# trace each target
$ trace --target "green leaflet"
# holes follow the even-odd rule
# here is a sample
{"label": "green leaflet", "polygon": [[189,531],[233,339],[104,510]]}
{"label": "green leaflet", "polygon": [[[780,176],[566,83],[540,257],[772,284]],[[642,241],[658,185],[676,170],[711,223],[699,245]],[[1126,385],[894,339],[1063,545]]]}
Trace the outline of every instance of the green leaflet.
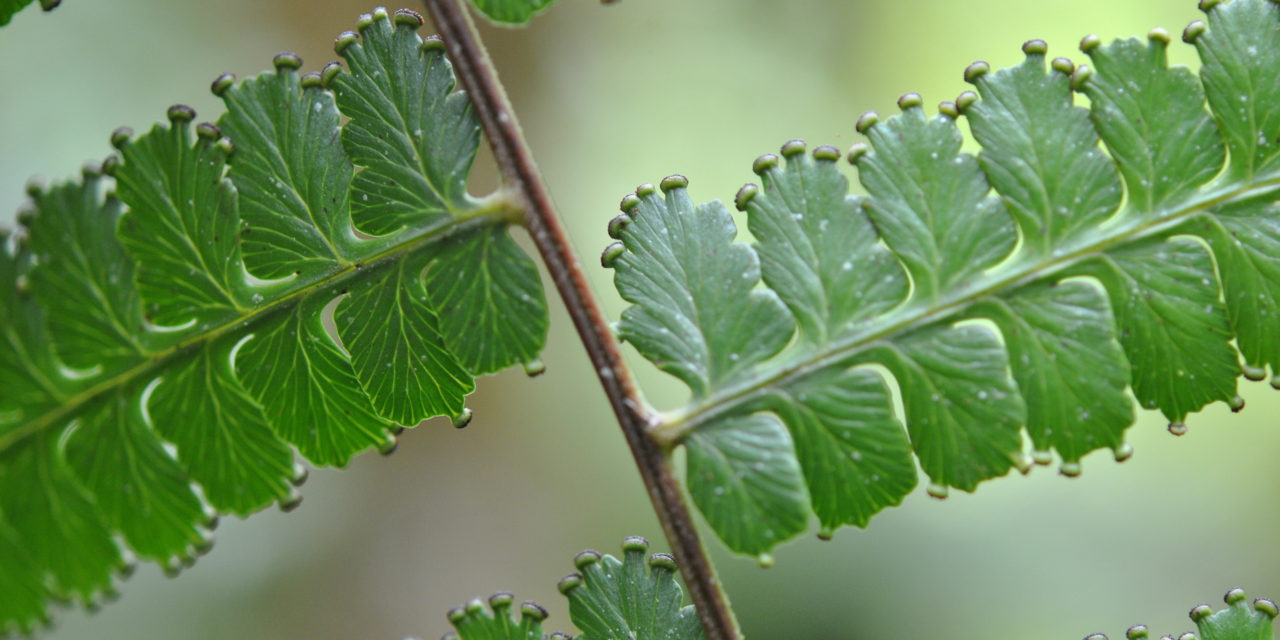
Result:
{"label": "green leaflet", "polygon": [[[383,235],[442,219],[472,204],[464,186],[479,140],[479,125],[464,94],[453,92],[455,81],[441,42],[436,37],[422,41],[413,29],[392,29],[368,13],[360,18],[361,38],[351,31],[340,35],[335,49],[347,62],[352,73],[332,75],[326,67],[327,85],[334,90],[339,108],[353,120],[342,132],[343,144],[354,162],[364,168],[355,178],[355,188],[359,195],[352,200],[352,217],[357,227],[370,234]],[[422,18],[411,12],[397,12],[394,19],[398,24],[417,28]]]}
{"label": "green leaflet", "polygon": [[340,336],[353,354],[352,365],[376,411],[401,424],[410,425],[434,415],[461,415],[464,396],[474,389],[473,381],[444,345],[437,327],[436,312],[429,304],[421,276],[424,267],[421,261],[406,260],[371,269],[370,286],[353,292],[339,304],[335,318]]}
{"label": "green leaflet", "polygon": [[791,440],[785,428],[769,415],[733,416],[710,424],[690,435],[686,441],[689,469],[688,488],[695,503],[728,546],[743,553],[761,556],[762,564],[770,561],[765,555],[780,539],[787,539],[803,531],[808,523],[808,512],[803,508],[806,498],[804,483],[792,451]]}
{"label": "green leaflet", "polygon": [[[449,610],[448,617],[455,630],[445,634],[441,640],[543,640],[548,637],[543,634],[541,624],[548,615],[545,609],[535,603],[527,601],[520,605],[520,617],[518,621],[512,618],[513,595],[505,591],[492,595],[488,600],[492,615],[479,599],[473,599],[464,606]],[[569,640],[567,635],[557,632],[550,635],[551,640]]]}
{"label": "green leaflet", "polygon": [[[332,65],[322,74],[299,74],[300,60],[291,54],[276,56],[275,71],[240,82],[225,74],[212,85],[229,110],[218,123],[191,126],[195,113],[183,105],[170,108],[168,121],[135,138],[127,129],[112,134],[120,155],[76,181],[31,190],[33,211],[22,216],[24,235],[0,234],[0,524],[0,633],[44,622],[50,600],[94,603],[111,592],[115,572],[126,567],[118,539],[134,554],[176,572],[211,545],[208,533],[221,513],[247,515],[275,502],[287,509],[297,505],[306,469],[295,460],[295,450],[313,464],[341,466],[362,449],[393,450],[399,430],[436,415],[461,416],[475,376],[536,359],[545,339],[547,315],[538,273],[508,235],[516,214],[500,195],[475,200],[463,188],[478,141],[477,126],[437,41],[417,37],[420,16],[379,10],[361,19],[359,34],[344,35],[338,47],[352,69]],[[376,238],[352,229],[364,222],[378,228]]]}
{"label": "green leaflet", "polygon": [[[1277,615],[1277,605],[1269,599],[1259,598],[1249,603],[1243,590],[1236,588],[1228,591],[1224,598],[1228,607],[1214,613],[1208,604],[1197,605],[1190,612],[1190,617],[1196,625],[1199,634],[1188,632],[1177,636],[1181,640],[1273,640],[1272,622]],[[1140,624],[1129,628],[1124,636],[1128,640],[1145,640],[1151,637],[1148,627]],[[1084,640],[1109,640],[1105,634],[1098,633],[1086,636]],[[1172,638],[1172,634],[1161,637]]]}
{"label": "green leaflet", "polygon": [[638,640],[698,640],[706,637],[693,605],[683,606],[683,592],[675,576],[677,568],[672,556],[662,553],[651,554],[646,564],[647,541],[639,537],[630,537],[623,540],[623,560],[591,550],[580,552],[574,560],[579,573],[570,574],[560,581],[559,589],[569,600],[570,618],[582,632],[575,640],[612,640],[618,638],[634,638]]}
{"label": "green leaflet", "polygon": [[656,197],[654,185],[641,185],[630,208],[636,212],[630,230],[621,237],[627,249],[617,261],[616,285],[623,298],[636,304],[624,311],[619,335],[661,368],[686,382],[698,396],[745,375],[751,366],[777,353],[787,342],[795,325],[773,291],[753,290],[760,279],[757,256],[747,247],[731,243],[736,230],[727,210],[716,202],[695,209],[682,187],[683,178],[673,177],[662,183],[668,195],[665,201]]}
{"label": "green leaflet", "polygon": [[[718,203],[694,206],[679,176],[625,198],[604,258],[623,297],[631,303],[618,326],[620,337],[694,390],[690,404],[668,416],[655,435],[666,446],[687,445],[689,489],[721,539],[736,552],[757,556],[802,530],[803,509],[817,514],[825,537],[843,523],[864,526],[879,509],[896,504],[915,486],[914,454],[938,498],[954,487],[971,492],[981,481],[1060,457],[1064,475],[1077,475],[1083,455],[1105,446],[1120,460],[1132,454],[1122,437],[1134,416],[1128,386],[1142,407],[1161,410],[1179,434],[1186,416],[1217,400],[1239,409],[1236,386],[1241,371],[1258,380],[1280,365],[1280,262],[1280,159],[1280,101],[1275,56],[1280,55],[1280,6],[1265,0],[1202,3],[1209,19],[1186,30],[1205,63],[1200,80],[1184,69],[1167,69],[1168,34],[1154,30],[1148,40],[1082,41],[1093,67],[1047,57],[1044,42],[1028,42],[1025,63],[999,72],[975,62],[965,76],[976,87],[928,118],[914,93],[901,98],[902,113],[883,120],[869,113],[857,125],[870,144],[856,144],[848,155],[869,195],[851,197],[834,149],[791,142],[754,163],[762,183],[744,187],[735,199],[757,244],[734,243],[736,227]],[[981,148],[975,157],[962,152],[959,116],[965,116]],[[882,375],[896,380],[906,414],[899,426]],[[730,518],[729,501],[750,507],[757,518]],[[1092,109],[1076,106],[1071,91],[1087,93]],[[792,462],[798,463],[805,490],[793,483]]]}
{"label": "green leaflet", "polygon": [[445,342],[465,368],[475,374],[494,372],[515,364],[524,364],[530,373],[537,373],[542,365],[536,361],[548,324],[542,288],[535,264],[503,229],[492,227],[443,239],[426,272],[426,286],[433,308],[451,310],[439,318],[441,333]]}
{"label": "green leaflet", "polygon": [[477,9],[495,23],[507,26],[520,26],[530,21],[534,16],[548,8],[556,0],[471,0]]}

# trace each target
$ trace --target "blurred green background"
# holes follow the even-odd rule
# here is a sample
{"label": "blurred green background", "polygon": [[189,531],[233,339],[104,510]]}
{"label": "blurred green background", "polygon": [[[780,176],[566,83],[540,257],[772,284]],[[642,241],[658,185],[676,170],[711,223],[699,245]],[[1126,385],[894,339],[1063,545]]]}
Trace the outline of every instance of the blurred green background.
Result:
{"label": "blurred green background", "polygon": [[[364,455],[345,470],[313,471],[299,511],[224,520],[213,552],[175,581],[146,565],[122,586],[123,599],[95,614],[62,610],[48,639],[367,639],[435,638],[447,629],[445,610],[470,598],[505,588],[550,608],[549,629],[569,629],[566,607],[553,587],[582,547],[615,551],[622,536],[641,533],[666,548],[622,439],[557,299],[544,376],[529,381],[514,371],[484,380],[471,403],[477,419],[463,432],[437,420],[406,433],[394,456]],[[729,198],[750,174],[751,159],[794,137],[846,147],[856,139],[852,123],[864,109],[889,113],[900,93],[918,90],[929,104],[958,95],[964,65],[979,58],[1001,67],[1021,60],[1019,44],[1035,36],[1049,41],[1051,54],[1081,59],[1075,47],[1081,35],[1128,36],[1162,25],[1175,33],[1198,15],[1194,0],[787,0],[627,0],[604,8],[592,0],[564,0],[526,30],[485,29],[485,35],[571,234],[612,317],[622,309],[606,271],[593,267],[618,199],[635,185],[679,171],[689,177],[695,199]],[[1047,467],[938,502],[919,492],[875,520],[868,531],[845,529],[828,543],[810,536],[779,549],[777,566],[766,571],[710,542],[745,630],[753,638],[1024,640],[1079,637],[1098,630],[1119,638],[1128,625],[1143,621],[1162,634],[1190,629],[1185,611],[1239,584],[1252,594],[1280,597],[1280,551],[1275,540],[1279,395],[1260,384],[1242,383],[1248,410],[1233,417],[1220,405],[1191,418],[1189,435],[1174,439],[1156,414],[1146,414],[1131,432],[1135,458],[1120,466],[1105,452],[1088,457],[1082,479],[1066,480]],[[189,103],[210,121],[220,112],[207,86],[218,72],[255,73],[279,50],[296,50],[313,70],[332,58],[331,38],[372,7],[357,0],[174,2],[69,0],[51,15],[25,9],[0,35],[0,207],[6,227],[24,203],[23,186],[30,175],[54,180],[73,175],[81,162],[108,154],[107,134],[119,124],[145,129],[173,102]],[[679,387],[633,357],[651,402],[668,409],[682,401]],[[493,185],[493,172],[482,154],[475,186]],[[1175,61],[1192,64],[1195,54],[1180,42],[1171,49]]]}

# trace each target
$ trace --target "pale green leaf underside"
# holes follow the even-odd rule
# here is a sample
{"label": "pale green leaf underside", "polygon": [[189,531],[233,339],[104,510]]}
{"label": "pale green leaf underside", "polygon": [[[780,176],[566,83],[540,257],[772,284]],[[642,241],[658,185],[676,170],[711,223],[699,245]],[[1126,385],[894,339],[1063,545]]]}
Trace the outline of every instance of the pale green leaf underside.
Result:
{"label": "pale green leaf underside", "polygon": [[475,7],[491,20],[496,23],[511,26],[523,25],[531,20],[534,16],[548,8],[555,0],[470,0]]}
{"label": "pale green leaf underside", "polygon": [[294,507],[305,472],[294,451],[313,464],[340,466],[365,449],[392,450],[398,430],[437,415],[459,416],[476,376],[536,359],[546,337],[547,312],[538,273],[507,233],[513,212],[500,198],[476,201],[463,188],[478,142],[478,126],[437,41],[418,38],[416,13],[378,11],[360,19],[360,33],[345,35],[342,53],[352,69],[299,76],[297,56],[278,55],[275,72],[238,82],[225,75],[213,84],[229,110],[218,123],[191,126],[192,110],[174,106],[168,120],[142,136],[113,135],[121,156],[106,164],[111,179],[88,170],[82,180],[32,190],[33,211],[20,217],[27,232],[18,238],[0,234],[0,536],[0,633],[31,628],[45,619],[52,599],[98,602],[126,563],[117,538],[137,556],[175,571],[208,548],[218,513],[249,514],[273,503]]}
{"label": "pale green leaf underside", "polygon": [[[1235,389],[1241,372],[1258,379],[1280,368],[1280,151],[1280,6],[1266,0],[1235,0],[1210,6],[1207,23],[1188,30],[1205,64],[1200,76],[1166,65],[1167,34],[1153,31],[1149,41],[1082,42],[1093,68],[1046,58],[1044,42],[1029,42],[1025,64],[997,72],[976,64],[965,74],[978,90],[945,104],[939,117],[926,118],[918,95],[903,96],[901,115],[859,122],[869,141],[850,152],[868,196],[851,197],[834,148],[820,147],[809,157],[800,141],[755,161],[761,184],[744,187],[736,201],[757,244],[734,243],[737,226],[720,203],[694,205],[680,176],[640,188],[623,202],[624,215],[610,228],[621,242],[605,252],[619,291],[631,304],[619,325],[619,336],[692,388],[692,401],[657,429],[660,440],[687,445],[689,490],[717,533],[735,551],[756,556],[804,530],[805,513],[816,513],[825,536],[842,524],[864,525],[883,507],[898,504],[915,485],[917,460],[938,496],[1059,456],[1064,474],[1076,475],[1081,457],[1101,447],[1129,456],[1122,433],[1134,421],[1133,403],[1163,412],[1178,433],[1186,416],[1218,400],[1239,407]],[[960,114],[964,114],[981,148],[976,156],[961,152]],[[897,383],[906,415],[899,425],[882,374],[886,370]],[[1072,89],[1088,94],[1091,110],[1075,105]]]}
{"label": "pale green leaf underside", "polygon": [[633,537],[623,540],[623,559],[593,551],[584,551],[574,559],[579,573],[570,574],[559,583],[560,590],[569,600],[569,615],[575,626],[582,631],[574,640],[612,640],[620,638],[633,638],[637,640],[703,640],[706,636],[693,605],[684,605],[683,591],[676,579],[676,564],[669,554],[657,553],[645,558],[649,543],[642,538]]}

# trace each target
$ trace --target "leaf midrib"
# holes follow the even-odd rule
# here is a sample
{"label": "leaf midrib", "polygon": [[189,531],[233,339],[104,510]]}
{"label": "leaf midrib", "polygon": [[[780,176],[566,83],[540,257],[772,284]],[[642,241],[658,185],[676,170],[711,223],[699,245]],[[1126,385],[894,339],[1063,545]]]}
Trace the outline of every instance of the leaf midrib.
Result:
{"label": "leaf midrib", "polygon": [[1280,189],[1280,171],[1240,186],[1203,190],[1163,217],[1142,219],[1133,214],[1142,213],[1129,205],[1118,217],[1134,216],[1134,223],[1117,228],[1099,240],[1058,256],[1050,255],[1040,259],[1031,253],[999,270],[1007,275],[993,279],[981,288],[932,304],[909,301],[897,310],[880,316],[879,327],[831,343],[825,348],[779,367],[770,374],[747,378],[710,394],[682,409],[668,414],[651,431],[653,438],[664,448],[671,449],[703,425],[750,402],[758,394],[815,371],[837,365],[877,342],[902,332],[942,321],[960,314],[976,303],[1003,290],[1011,289],[1060,272],[1099,255],[1109,248],[1173,231],[1193,217],[1223,204],[1250,199]]}
{"label": "leaf midrib", "polygon": [[[426,246],[447,235],[472,226],[495,225],[518,223],[520,217],[509,211],[511,203],[499,197],[490,204],[471,211],[459,212],[442,223],[416,231],[401,242],[389,245],[364,260],[345,265],[340,269],[281,297],[266,306],[252,309],[202,333],[188,338],[161,351],[151,354],[143,361],[72,395],[58,394],[52,397],[61,401],[58,407],[14,428],[0,436],[0,457],[29,437],[74,416],[98,397],[162,368],[172,361],[185,355],[194,348],[290,308],[307,295],[346,283],[357,283],[369,274],[377,272],[376,265],[396,260]],[[38,366],[33,371],[44,377]]]}

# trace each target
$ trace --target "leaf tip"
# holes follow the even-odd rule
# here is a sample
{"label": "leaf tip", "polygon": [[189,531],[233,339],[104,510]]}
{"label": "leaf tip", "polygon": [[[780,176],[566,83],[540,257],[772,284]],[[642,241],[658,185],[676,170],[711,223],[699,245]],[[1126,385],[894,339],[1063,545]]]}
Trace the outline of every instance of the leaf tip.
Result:
{"label": "leaf tip", "polygon": [[973,84],[990,71],[990,65],[984,61],[975,61],[966,68],[963,75],[965,82]]}
{"label": "leaf tip", "polygon": [[865,134],[879,122],[879,115],[874,111],[867,111],[861,115],[855,123],[855,130],[860,134]]}
{"label": "leaf tip", "polygon": [[624,230],[634,219],[626,213],[622,213],[611,219],[607,225],[607,233],[609,237],[619,241]]}
{"label": "leaf tip", "polygon": [[291,488],[287,494],[279,499],[278,504],[280,510],[286,513],[294,511],[300,506],[303,500],[303,496],[295,489]]}
{"label": "leaf tip", "polygon": [[1124,462],[1130,459],[1134,453],[1134,449],[1132,445],[1128,443],[1122,443],[1113,450],[1115,462]]}
{"label": "leaf tip", "polygon": [[1082,467],[1080,463],[1074,461],[1072,462],[1065,462],[1061,465],[1059,473],[1065,477],[1072,478],[1080,477],[1082,471]]}
{"label": "leaf tip", "polygon": [[583,576],[578,573],[571,573],[562,578],[557,584],[558,591],[563,595],[568,595],[574,589],[581,585],[583,581]]}
{"label": "leaf tip", "polygon": [[1030,456],[1024,452],[1018,451],[1011,456],[1015,469],[1022,475],[1028,475],[1034,465],[1034,464]]}
{"label": "leaf tip", "polygon": [[1273,620],[1280,614],[1280,610],[1275,602],[1267,598],[1258,598],[1253,601],[1253,606],[1255,610]]}
{"label": "leaf tip", "polygon": [[202,122],[196,126],[196,133],[199,138],[206,141],[214,141],[221,137],[222,134],[221,129],[212,123],[206,122]]}
{"label": "leaf tip", "polygon": [[360,37],[356,32],[350,31],[344,31],[335,38],[334,49],[335,53],[339,56],[345,57],[345,53],[349,47],[356,43]]}
{"label": "leaf tip", "polygon": [[614,268],[616,262],[625,252],[625,247],[622,242],[615,241],[606,246],[601,255],[600,261],[603,268],[610,269]]}
{"label": "leaf tip", "polygon": [[930,483],[926,490],[927,494],[932,497],[939,500],[945,500],[949,495],[949,488],[948,486],[936,483]]}
{"label": "leaf tip", "polygon": [[425,23],[423,16],[414,10],[406,8],[402,8],[395,11],[392,18],[394,24],[398,27],[406,27],[415,30],[423,26]]}
{"label": "leaf tip", "polygon": [[510,592],[499,592],[492,594],[489,598],[489,606],[496,614],[507,609],[511,606],[514,600],[514,594]]}
{"label": "leaf tip", "polygon": [[458,429],[463,429],[469,425],[473,418],[473,412],[470,408],[464,407],[458,414],[451,417],[451,422],[454,427]]}
{"label": "leaf tip", "polygon": [[335,61],[327,64],[323,67],[320,73],[321,85],[326,88],[330,88],[335,78],[342,73],[343,69],[340,63]]}
{"label": "leaf tip", "polygon": [[1046,54],[1048,49],[1047,43],[1041,39],[1033,39],[1025,42],[1024,43],[1021,48],[1022,52],[1029,57],[1036,56],[1042,56]]}
{"label": "leaf tip", "polygon": [[641,202],[640,197],[635,193],[631,193],[624,196],[621,200],[619,206],[620,210],[624,213],[631,214],[638,207]]}
{"label": "leaf tip", "polygon": [[372,12],[360,15],[357,19],[357,31],[363,32],[376,23],[386,20],[389,16],[385,7],[376,7]]}
{"label": "leaf tip", "polygon": [[184,104],[176,104],[169,107],[166,112],[167,119],[172,123],[177,124],[189,122],[195,118],[197,112],[191,107]]}
{"label": "leaf tip", "polygon": [[1180,437],[1184,435],[1188,432],[1188,426],[1183,422],[1170,422],[1167,428],[1172,435]]}
{"label": "leaf tip", "polygon": [[1213,614],[1212,613],[1212,608],[1207,604],[1201,604],[1192,608],[1189,612],[1189,616],[1192,621],[1197,623]]}
{"label": "leaf tip", "polygon": [[807,149],[807,145],[805,141],[800,139],[793,139],[783,144],[780,149],[780,153],[783,157],[788,158],[804,154]]}
{"label": "leaf tip", "polygon": [[222,73],[215,78],[210,85],[210,89],[213,94],[218,97],[222,97],[233,85],[236,79],[235,75],[231,73]]}
{"label": "leaf tip", "polygon": [[1137,624],[1129,628],[1125,633],[1126,640],[1146,640],[1150,634],[1147,626],[1142,624]]}
{"label": "leaf tip", "polygon": [[1246,403],[1243,397],[1236,395],[1229,399],[1228,403],[1230,410],[1234,413],[1239,413],[1246,407]]}
{"label": "leaf tip", "polygon": [[384,456],[387,456],[395,452],[398,446],[398,437],[394,434],[385,432],[382,441],[378,443],[377,448],[379,453]]}
{"label": "leaf tip", "polygon": [[573,562],[576,567],[581,570],[600,561],[602,557],[598,551],[592,549],[588,549],[580,552],[573,557]]}
{"label": "leaf tip", "polygon": [[1088,65],[1081,65],[1070,72],[1070,88],[1074,91],[1081,91],[1092,78],[1094,74],[1093,68]]}
{"label": "leaf tip", "polygon": [[672,572],[677,571],[677,565],[673,556],[666,553],[654,553],[649,558],[649,565],[652,570],[662,570]]}
{"label": "leaf tip", "polygon": [[862,158],[869,152],[869,146],[863,142],[858,142],[851,145],[846,157],[848,162],[853,165],[857,165]]}
{"label": "leaf tip", "polygon": [[420,46],[420,51],[424,53],[436,52],[443,53],[445,50],[445,45],[442,39],[437,35],[433,34],[424,38]]}
{"label": "leaf tip", "polygon": [[677,189],[683,189],[687,188],[689,181],[685,176],[678,174],[674,174],[660,180],[660,187],[664,194]]}
{"label": "leaf tip", "polygon": [[536,377],[545,373],[547,368],[545,363],[540,359],[536,358],[521,364],[524,372],[527,377]]}
{"label": "leaf tip", "polygon": [[1154,45],[1162,47],[1167,47],[1171,42],[1171,37],[1169,33],[1165,28],[1157,27],[1150,30],[1147,35],[1149,41]]}
{"label": "leaf tip", "polygon": [[752,171],[758,175],[762,176],[768,171],[778,166],[779,160],[778,156],[774,154],[768,153],[760,156],[753,162]]}
{"label": "leaf tip", "polygon": [[1207,26],[1205,22],[1201,20],[1195,20],[1189,24],[1184,30],[1182,36],[1183,41],[1188,44],[1195,44],[1200,36],[1207,30]]}
{"label": "leaf tip", "polygon": [[900,110],[905,111],[914,108],[919,108],[922,106],[923,102],[921,95],[915,92],[908,92],[899,97],[897,104]]}
{"label": "leaf tip", "polygon": [[621,545],[624,552],[634,552],[643,553],[647,551],[649,547],[649,542],[646,538],[639,536],[629,536],[624,538]]}
{"label": "leaf tip", "polygon": [[302,74],[299,79],[300,85],[304,90],[309,89],[317,89],[323,87],[323,82],[321,74],[318,72],[313,71]]}
{"label": "leaf tip", "polygon": [[735,208],[740,211],[746,211],[750,201],[757,196],[760,190],[758,185],[751,183],[747,183],[742,186],[735,195],[734,200]]}
{"label": "leaf tip", "polygon": [[288,71],[296,71],[302,66],[302,59],[296,53],[288,52],[282,52],[277,54],[273,58],[273,65],[277,73],[282,73]]}
{"label": "leaf tip", "polygon": [[523,619],[527,619],[539,622],[544,621],[548,616],[548,611],[536,603],[531,601],[526,601],[521,604],[520,608]]}
{"label": "leaf tip", "polygon": [[1265,379],[1267,374],[1265,367],[1256,367],[1246,364],[1242,365],[1242,372],[1245,378],[1251,381],[1261,381]]}
{"label": "leaf tip", "polygon": [[815,161],[822,162],[838,162],[841,156],[839,149],[831,145],[820,145],[813,150],[812,155]]}
{"label": "leaf tip", "polygon": [[1088,54],[1098,48],[1102,43],[1101,37],[1096,34],[1090,34],[1081,39],[1079,46],[1081,52]]}

